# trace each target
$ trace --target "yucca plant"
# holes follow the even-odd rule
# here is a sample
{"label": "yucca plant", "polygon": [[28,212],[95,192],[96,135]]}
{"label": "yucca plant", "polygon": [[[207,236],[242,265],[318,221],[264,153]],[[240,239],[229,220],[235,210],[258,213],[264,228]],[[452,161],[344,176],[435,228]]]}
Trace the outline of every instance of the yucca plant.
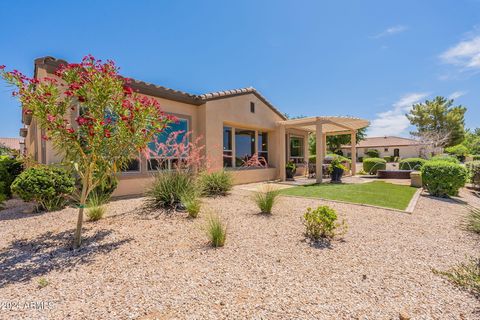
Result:
{"label": "yucca plant", "polygon": [[223,247],[226,239],[227,231],[226,227],[219,217],[215,215],[210,215],[207,220],[206,227],[206,232],[209,239],[209,242],[212,247]]}
{"label": "yucca plant", "polygon": [[91,193],[89,196],[87,204],[87,216],[90,221],[96,221],[102,219],[106,211],[106,209],[104,205],[105,203],[105,197],[102,195],[95,193]]}
{"label": "yucca plant", "polygon": [[442,272],[434,270],[434,273],[446,276],[451,282],[469,291],[478,296],[480,296],[480,258],[471,258],[468,262],[460,264],[453,268],[447,272]]}
{"label": "yucca plant", "polygon": [[470,207],[469,212],[466,218],[466,226],[467,230],[480,234],[480,208]]}
{"label": "yucca plant", "polygon": [[260,213],[266,214],[270,214],[272,213],[272,209],[274,205],[277,201],[280,194],[280,190],[271,186],[268,186],[263,188],[263,190],[260,190],[254,193],[253,198],[253,199],[257,205],[260,210]]}
{"label": "yucca plant", "polygon": [[181,197],[181,201],[187,211],[190,218],[197,218],[201,208],[201,204],[200,200],[196,194],[194,193],[190,193],[192,194],[186,194]]}
{"label": "yucca plant", "polygon": [[186,171],[178,170],[171,171],[158,171],[155,176],[155,179],[151,187],[147,192],[147,198],[148,196],[147,204],[152,207],[157,208],[176,209],[181,203],[182,197],[190,197],[197,192],[196,182],[192,174]]}
{"label": "yucca plant", "polygon": [[224,170],[220,170],[222,171],[207,173],[209,172],[204,172],[200,174],[199,179],[200,186],[203,195],[208,196],[224,196],[232,189],[233,183],[233,179],[231,174]]}

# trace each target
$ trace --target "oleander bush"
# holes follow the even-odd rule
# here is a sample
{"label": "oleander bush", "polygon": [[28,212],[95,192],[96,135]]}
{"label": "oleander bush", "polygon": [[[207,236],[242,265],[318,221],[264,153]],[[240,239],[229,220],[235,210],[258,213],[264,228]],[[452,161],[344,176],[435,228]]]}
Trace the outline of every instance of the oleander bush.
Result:
{"label": "oleander bush", "polygon": [[154,208],[175,209],[181,204],[182,197],[191,196],[198,192],[198,188],[194,176],[190,172],[182,170],[160,170],[155,174],[153,183],[147,192],[147,205]]}
{"label": "oleander bush", "polygon": [[337,222],[338,218],[335,210],[327,206],[320,206],[315,209],[308,208],[304,215],[305,236],[313,241],[317,241],[323,239],[332,239],[337,235],[345,233],[347,228],[346,224],[344,220],[340,223]]}
{"label": "oleander bush", "polygon": [[15,179],[23,170],[23,166],[22,162],[16,159],[9,156],[0,156],[0,182],[3,182],[0,186],[0,194],[4,194],[8,198],[12,197],[11,185]]}
{"label": "oleander bush", "polygon": [[439,197],[456,196],[460,188],[464,186],[468,178],[468,172],[466,168],[459,164],[443,160],[426,161],[421,170],[423,183],[424,185],[431,195]]}
{"label": "oleander bush", "polygon": [[460,161],[455,157],[450,155],[446,155],[442,154],[444,155],[438,155],[434,156],[429,160],[433,160],[438,161],[438,160],[442,161],[445,161],[453,163],[460,163]]}
{"label": "oleander bush", "polygon": [[222,247],[224,246],[227,234],[227,229],[225,225],[219,217],[215,215],[211,215],[207,218],[206,227],[206,232],[209,242],[212,247]]}
{"label": "oleander bush", "polygon": [[480,161],[479,160],[468,162],[465,164],[470,176],[470,182],[476,186],[480,186]]}
{"label": "oleander bush", "polygon": [[224,196],[232,189],[233,185],[233,179],[232,174],[224,170],[213,172],[204,172],[200,173],[199,178],[199,184],[201,191],[204,196]]}
{"label": "oleander bush", "polygon": [[399,163],[399,169],[402,170],[420,170],[427,160],[420,158],[404,158],[406,159],[402,159]]}
{"label": "oleander bush", "polygon": [[253,200],[257,205],[260,211],[260,213],[266,214],[270,214],[272,213],[272,209],[275,204],[277,201],[280,194],[280,190],[271,186],[267,186],[262,190],[256,191],[253,196]]}
{"label": "oleander bush", "polygon": [[386,162],[384,159],[378,158],[365,158],[363,161],[363,169],[364,171],[370,173],[368,174],[374,175],[376,174],[378,170],[385,170],[386,168]]}
{"label": "oleander bush", "polygon": [[29,168],[22,172],[14,181],[11,187],[13,192],[26,201],[35,201],[38,205],[40,209],[50,211],[62,209],[67,203],[69,198],[75,190],[75,180],[69,172],[61,168],[52,166],[39,166]]}

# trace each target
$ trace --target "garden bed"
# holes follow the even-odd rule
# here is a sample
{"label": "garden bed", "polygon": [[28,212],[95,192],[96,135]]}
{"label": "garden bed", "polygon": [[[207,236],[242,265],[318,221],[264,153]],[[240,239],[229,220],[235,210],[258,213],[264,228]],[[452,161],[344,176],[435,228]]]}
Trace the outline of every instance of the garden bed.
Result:
{"label": "garden bed", "polygon": [[[216,212],[229,224],[225,248],[213,249],[208,246],[202,228],[206,215],[204,210],[196,220],[186,218],[186,214],[166,214],[159,211],[148,213],[143,209],[143,198],[110,202],[106,218],[97,222],[85,224],[85,239],[81,250],[69,250],[69,246],[77,212],[73,207],[50,213],[30,215],[18,212],[19,204],[0,212],[0,270],[0,296],[3,301],[53,301],[53,307],[43,310],[19,309],[14,311],[0,310],[0,318],[107,319],[197,318],[202,319],[300,318],[347,319],[354,318],[397,319],[400,312],[416,319],[474,319],[480,307],[478,300],[432,272],[432,269],[446,270],[478,250],[475,239],[459,227],[461,206],[451,201],[422,197],[413,215],[393,214],[388,210],[301,198],[281,198],[271,216],[260,215],[247,190],[222,198],[204,199],[205,209]],[[310,245],[304,239],[301,217],[307,207],[315,207],[323,204],[331,206],[347,221],[349,229],[342,240],[333,241],[329,247]],[[465,193],[464,200],[479,200],[472,195]]]}

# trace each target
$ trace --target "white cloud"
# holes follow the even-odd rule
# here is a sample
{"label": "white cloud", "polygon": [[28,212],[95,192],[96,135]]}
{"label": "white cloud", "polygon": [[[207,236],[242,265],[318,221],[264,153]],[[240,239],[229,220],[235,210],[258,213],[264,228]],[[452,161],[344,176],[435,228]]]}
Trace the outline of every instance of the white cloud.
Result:
{"label": "white cloud", "polygon": [[403,32],[407,30],[409,28],[406,26],[402,25],[398,25],[396,26],[390,27],[378,34],[371,37],[376,39],[384,37],[389,36]]}
{"label": "white cloud", "polygon": [[411,125],[405,115],[411,109],[412,105],[419,102],[428,96],[430,93],[411,93],[403,96],[398,101],[393,104],[391,109],[377,114],[375,119],[372,121],[367,133],[368,136],[403,136],[407,135],[406,129]]}
{"label": "white cloud", "polygon": [[440,55],[440,59],[446,63],[454,65],[461,67],[465,69],[480,69],[480,36],[476,36],[469,39],[461,41],[457,44],[450,48]]}
{"label": "white cloud", "polygon": [[456,91],[454,92],[448,96],[448,99],[455,99],[453,100],[460,98],[460,97],[465,95],[468,92],[464,91]]}

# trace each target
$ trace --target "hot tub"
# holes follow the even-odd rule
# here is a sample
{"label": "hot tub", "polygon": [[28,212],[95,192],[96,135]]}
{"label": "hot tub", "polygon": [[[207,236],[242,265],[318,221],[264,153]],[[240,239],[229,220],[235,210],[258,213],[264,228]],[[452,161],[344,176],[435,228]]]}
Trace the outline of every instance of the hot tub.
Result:
{"label": "hot tub", "polygon": [[413,170],[378,170],[377,172],[377,176],[378,178],[387,179],[410,179],[410,174]]}

